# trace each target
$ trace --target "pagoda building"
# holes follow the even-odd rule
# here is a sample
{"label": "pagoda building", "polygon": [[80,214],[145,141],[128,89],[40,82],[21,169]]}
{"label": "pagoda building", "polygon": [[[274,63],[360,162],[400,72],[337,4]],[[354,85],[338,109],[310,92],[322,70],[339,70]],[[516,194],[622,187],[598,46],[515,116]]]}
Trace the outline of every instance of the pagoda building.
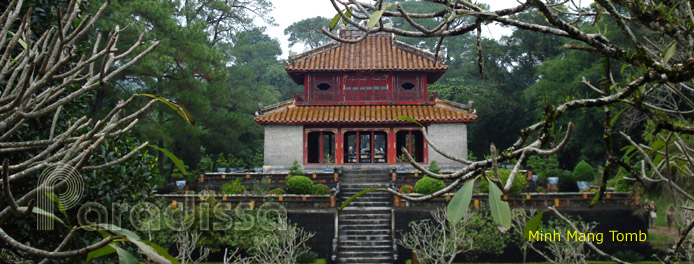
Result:
{"label": "pagoda building", "polygon": [[[295,83],[305,86],[303,95],[295,95],[293,100],[266,107],[260,110],[255,121],[264,126],[264,164],[266,170],[286,169],[296,160],[305,167],[333,165],[338,166],[363,165],[390,165],[403,163],[402,147],[408,150],[418,163],[425,164],[435,160],[440,167],[456,168],[464,165],[445,158],[429,148],[422,134],[421,127],[396,117],[405,116],[415,119],[426,127],[429,138],[443,151],[461,157],[467,157],[467,124],[474,121],[478,116],[467,106],[437,98],[436,94],[427,91],[427,85],[436,82],[445,72],[448,66],[436,60],[434,55],[393,39],[391,34],[378,33],[369,35],[357,43],[333,42],[294,56],[290,56],[286,71]],[[359,38],[363,32],[351,29],[342,29],[339,34],[345,38]]]}

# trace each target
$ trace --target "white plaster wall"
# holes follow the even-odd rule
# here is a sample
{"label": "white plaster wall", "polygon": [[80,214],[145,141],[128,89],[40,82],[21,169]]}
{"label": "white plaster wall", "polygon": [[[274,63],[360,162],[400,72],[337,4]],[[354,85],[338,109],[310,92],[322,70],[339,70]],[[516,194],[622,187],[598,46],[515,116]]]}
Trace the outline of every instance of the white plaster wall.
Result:
{"label": "white plaster wall", "polygon": [[302,164],[303,158],[303,125],[266,125],[264,128],[264,167],[268,169],[272,169],[287,168],[292,165],[295,160]]}
{"label": "white plaster wall", "polygon": [[[430,124],[427,130],[430,140],[442,151],[457,157],[462,157],[466,159],[468,154],[467,145],[467,126],[463,123],[439,123],[437,124]],[[444,157],[428,145],[428,162],[435,161],[441,167],[464,167],[464,165],[458,162],[448,159]]]}

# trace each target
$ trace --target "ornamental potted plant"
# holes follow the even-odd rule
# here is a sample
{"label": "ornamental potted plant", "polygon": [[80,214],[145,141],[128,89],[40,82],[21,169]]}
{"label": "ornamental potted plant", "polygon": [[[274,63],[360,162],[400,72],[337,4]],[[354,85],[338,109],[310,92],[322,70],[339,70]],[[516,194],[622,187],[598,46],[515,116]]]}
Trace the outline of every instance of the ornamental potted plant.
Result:
{"label": "ornamental potted plant", "polygon": [[181,190],[185,188],[186,184],[186,179],[185,179],[183,174],[177,169],[175,169],[175,171],[171,174],[171,178],[174,179],[176,188],[179,190]]}
{"label": "ornamental potted plant", "polygon": [[579,191],[583,191],[589,187],[589,182],[593,180],[595,175],[595,171],[593,167],[588,163],[582,159],[576,166],[573,171],[572,175],[577,184]]}
{"label": "ornamental potted plant", "polygon": [[408,160],[405,154],[400,154],[396,159],[396,163],[399,163],[399,167],[397,169],[398,172],[405,172],[406,170],[404,164],[408,162]]}
{"label": "ornamental potted plant", "polygon": [[204,173],[206,171],[210,172],[213,171],[214,163],[209,155],[206,154],[202,156],[199,162],[197,167],[198,169],[199,170]]}
{"label": "ornamental potted plant", "polygon": [[235,157],[230,154],[227,157],[228,163],[229,161],[229,166],[231,167],[232,171],[243,172],[245,169],[243,165],[243,160]]}
{"label": "ornamental potted plant", "polygon": [[216,168],[217,168],[217,172],[222,173],[226,172],[228,166],[228,162],[227,160],[222,153],[219,153],[217,158],[215,162]]}
{"label": "ornamental potted plant", "polygon": [[324,171],[330,173],[334,172],[334,168],[333,168],[329,166],[335,163],[335,161],[334,157],[329,154],[326,154],[324,157],[323,162],[326,166],[324,169]]}
{"label": "ornamental potted plant", "polygon": [[261,152],[257,152],[254,157],[252,162],[253,162],[254,167],[254,171],[257,173],[262,173],[263,171],[263,166],[264,160],[263,153]]}

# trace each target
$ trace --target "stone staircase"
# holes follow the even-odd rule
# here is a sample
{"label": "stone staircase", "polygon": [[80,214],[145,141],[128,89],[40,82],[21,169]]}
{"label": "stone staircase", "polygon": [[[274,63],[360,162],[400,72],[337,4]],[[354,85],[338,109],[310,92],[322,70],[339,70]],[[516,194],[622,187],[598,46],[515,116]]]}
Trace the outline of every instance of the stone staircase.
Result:
{"label": "stone staircase", "polygon": [[[391,218],[392,214],[392,195],[384,192],[370,192],[356,199],[339,213],[338,220],[337,263],[393,263],[395,260]],[[337,197],[339,204],[361,191],[369,188],[388,187],[390,180],[387,168],[379,169],[361,169],[345,168],[341,176],[340,187],[340,192]]]}

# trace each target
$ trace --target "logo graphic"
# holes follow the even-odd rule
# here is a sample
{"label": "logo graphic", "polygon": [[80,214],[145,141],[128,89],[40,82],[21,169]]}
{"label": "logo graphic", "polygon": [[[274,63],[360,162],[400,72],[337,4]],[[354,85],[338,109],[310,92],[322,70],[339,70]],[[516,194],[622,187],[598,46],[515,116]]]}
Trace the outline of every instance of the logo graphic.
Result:
{"label": "logo graphic", "polygon": [[54,214],[56,204],[62,212],[63,211],[75,207],[81,198],[84,188],[84,182],[82,177],[74,167],[66,164],[59,163],[49,167],[42,172],[39,178],[38,183],[36,197],[37,202],[36,207],[48,213],[49,214],[37,214],[37,230],[53,230],[54,224],[54,219],[50,216]]}

